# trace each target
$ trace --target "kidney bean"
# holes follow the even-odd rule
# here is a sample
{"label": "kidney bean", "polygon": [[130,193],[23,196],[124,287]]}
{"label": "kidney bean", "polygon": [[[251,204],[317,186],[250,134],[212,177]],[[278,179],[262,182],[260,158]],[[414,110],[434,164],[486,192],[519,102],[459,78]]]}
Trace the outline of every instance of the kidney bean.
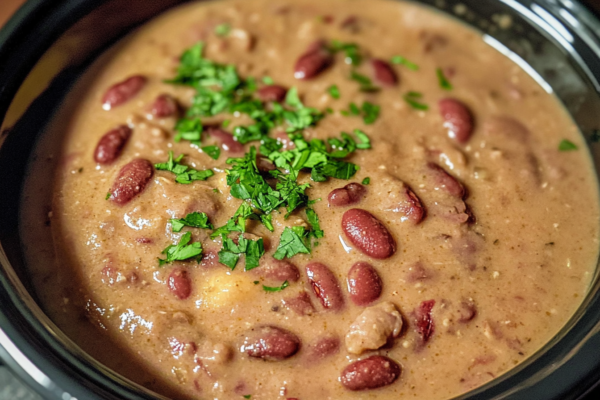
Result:
{"label": "kidney bean", "polygon": [[284,100],[288,91],[285,87],[277,85],[269,85],[261,88],[257,90],[257,95],[260,100],[264,102],[280,102]]}
{"label": "kidney bean", "polygon": [[460,317],[459,317],[458,321],[462,323],[466,323],[474,319],[477,315],[477,308],[475,304],[472,299],[470,299],[461,301],[459,312]]}
{"label": "kidney bean", "polygon": [[298,282],[300,275],[298,268],[288,261],[280,260],[270,257],[262,257],[260,260],[260,266],[249,271],[255,275],[267,278],[274,281],[281,282],[287,281],[292,282]]}
{"label": "kidney bean", "polygon": [[398,77],[396,73],[392,67],[389,63],[383,60],[379,59],[372,59],[371,64],[373,69],[375,81],[382,85],[387,86],[395,86],[398,82]]}
{"label": "kidney bean", "polygon": [[192,288],[191,281],[186,270],[179,268],[175,268],[170,274],[168,278],[167,283],[168,287],[172,294],[181,300],[187,299],[191,294]]}
{"label": "kidney bean", "polygon": [[230,133],[220,128],[216,127],[209,127],[206,132],[210,136],[215,138],[219,142],[222,149],[231,153],[243,153],[244,151],[243,145],[235,140],[234,136]]}
{"label": "kidney bean", "polygon": [[307,360],[313,362],[319,361],[323,359],[331,356],[339,352],[340,344],[340,339],[336,336],[326,336],[315,339],[315,341],[308,345],[307,354]]}
{"label": "kidney bean", "polygon": [[111,192],[110,200],[119,205],[123,205],[127,203],[143,191],[153,175],[153,166],[148,160],[142,159],[134,159],[134,160],[123,166],[120,171],[111,189],[110,194]]}
{"label": "kidney bean", "polygon": [[129,77],[125,80],[111,86],[105,93],[102,99],[103,109],[109,110],[126,102],[132,98],[144,87],[148,80],[143,76],[139,75]]}
{"label": "kidney bean", "polygon": [[394,361],[389,358],[382,356],[372,356],[365,359],[353,362],[342,371],[341,378],[341,384],[350,390],[355,391],[374,389],[390,385],[401,375],[401,367]]}
{"label": "kidney bean", "polygon": [[338,206],[345,206],[359,202],[366,193],[366,188],[362,184],[356,183],[350,183],[342,188],[338,188],[333,190],[328,197],[329,205]]}
{"label": "kidney bean", "polygon": [[179,107],[177,102],[175,98],[167,94],[163,94],[158,96],[151,106],[150,111],[152,115],[158,118],[164,118],[172,116],[178,113]]}
{"label": "kidney bean", "polygon": [[277,360],[282,360],[293,356],[300,349],[300,339],[292,333],[284,329],[272,326],[263,326],[252,329],[246,336],[240,350],[251,357],[272,361]]}
{"label": "kidney bean", "polygon": [[411,222],[416,225],[421,222],[425,215],[425,210],[420,200],[416,195],[409,187],[405,186],[403,189],[404,193],[403,192],[404,201],[398,206],[398,210],[406,215],[402,220],[407,220]]}
{"label": "kidney bean", "polygon": [[268,159],[267,157],[262,156],[258,156],[257,155],[256,160],[257,167],[260,172],[268,172],[277,169],[273,162]]}
{"label": "kidney bean", "polygon": [[324,41],[318,41],[310,45],[308,49],[296,62],[294,70],[294,78],[301,80],[309,79],[313,78],[326,69],[333,62],[333,57],[331,53],[327,48]]}
{"label": "kidney bean", "polygon": [[424,344],[429,341],[429,340],[435,331],[435,325],[431,313],[433,308],[435,304],[435,300],[427,300],[429,301],[424,301],[415,309],[413,313],[416,333],[420,336],[423,345]]}
{"label": "kidney bean", "polygon": [[125,125],[122,125],[111,130],[102,136],[97,145],[94,154],[94,159],[97,163],[106,165],[114,162],[120,155],[125,145],[129,139],[132,133],[132,129]]}
{"label": "kidney bean", "polygon": [[433,177],[439,187],[440,188],[445,190],[449,194],[460,199],[464,198],[466,193],[464,188],[462,184],[454,177],[447,172],[441,167],[434,163],[428,163],[427,165],[429,170],[433,175]]}
{"label": "kidney bean", "polygon": [[410,283],[415,283],[431,279],[434,276],[433,272],[425,268],[421,262],[417,262],[412,266],[409,269],[406,275],[406,281]]}
{"label": "kidney bean", "polygon": [[390,257],[396,252],[396,245],[395,241],[385,226],[374,216],[365,210],[359,209],[352,209],[345,212],[342,218],[342,229],[349,240],[359,250],[366,255],[376,259],[385,259]]}
{"label": "kidney bean", "polygon": [[310,297],[308,293],[302,290],[297,296],[293,297],[289,297],[282,300],[283,304],[291,310],[297,314],[302,316],[307,315],[312,315],[315,311],[315,310],[311,302]]}
{"label": "kidney bean", "polygon": [[311,285],[315,294],[324,308],[334,311],[340,310],[344,304],[344,298],[336,278],[328,267],[318,262],[311,262],[306,267],[306,272]]}
{"label": "kidney bean", "polygon": [[450,98],[446,98],[439,101],[438,105],[443,119],[445,120],[444,125],[448,130],[448,134],[450,138],[455,139],[458,143],[463,144],[469,140],[473,131],[473,117],[469,109],[465,104],[458,100]]}
{"label": "kidney bean", "polygon": [[364,306],[378,299],[382,291],[382,282],[376,270],[367,262],[357,262],[349,269],[347,280],[348,290],[351,300],[357,305]]}

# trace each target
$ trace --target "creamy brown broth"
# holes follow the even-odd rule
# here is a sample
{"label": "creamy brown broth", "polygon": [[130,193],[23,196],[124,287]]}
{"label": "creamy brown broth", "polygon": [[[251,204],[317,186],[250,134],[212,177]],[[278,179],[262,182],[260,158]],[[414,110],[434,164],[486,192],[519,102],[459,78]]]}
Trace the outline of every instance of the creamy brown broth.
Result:
{"label": "creamy brown broth", "polygon": [[[229,0],[186,5],[159,17],[121,41],[91,66],[67,97],[53,125],[38,147],[25,192],[22,232],[32,276],[44,310],[65,333],[96,359],[140,384],[172,398],[257,399],[445,399],[478,387],[526,360],[559,331],[580,304],[596,265],[598,234],[597,182],[580,133],[558,102],[520,68],[486,44],[478,33],[430,10],[412,4],[380,0]],[[227,157],[244,155],[224,151],[216,162],[187,141],[173,142],[176,116],[157,116],[174,104],[151,110],[157,96],[168,94],[187,110],[195,90],[163,82],[175,76],[181,53],[203,39],[206,59],[236,66],[241,77],[268,77],[285,88],[296,87],[305,105],[334,112],[303,132],[305,139],[326,139],[361,128],[371,138],[372,150],[356,150],[347,160],[361,166],[354,178],[315,183],[303,172],[298,181],[312,184],[308,191],[325,234],[309,255],[297,254],[284,269],[272,259],[285,226],[308,226],[303,207],[285,219],[285,212],[273,212],[273,234],[257,222],[248,222],[247,237],[264,239],[266,251],[259,269],[244,271],[243,258],[233,272],[216,260],[222,239],[210,240],[208,229],[188,228],[174,234],[169,221],[195,211],[207,213],[214,227],[223,226],[242,203],[231,195],[226,181]],[[399,82],[384,76],[380,91],[362,92],[341,52],[336,54],[331,65],[312,79],[295,79],[295,63],[317,39],[356,43],[367,56],[357,71],[373,79],[372,58],[388,61],[398,54],[420,66],[416,72],[402,65],[391,65]],[[142,191],[124,204],[105,198],[124,165],[142,158],[153,164],[167,161],[169,151],[185,155],[184,164],[200,170],[213,168],[215,176],[187,185],[176,183],[172,173],[155,170]],[[160,252],[187,232],[205,248],[203,262],[180,261],[158,268]],[[463,111],[438,102],[457,98],[474,118],[472,135],[449,137],[442,114],[447,106],[452,117]],[[144,76],[140,91],[124,103],[105,111],[101,105],[108,88],[133,76]],[[341,373],[357,360],[369,359],[371,371],[381,367],[381,357],[390,358],[384,377],[365,379],[380,388],[364,390],[364,383]],[[122,125],[121,137],[129,137],[114,163],[103,163],[95,151],[101,136]],[[381,230],[376,224],[360,225],[356,243],[342,227],[364,217],[355,208],[374,214],[392,238],[376,240],[374,250],[362,242]],[[342,115],[351,101],[361,105],[365,100],[382,107],[375,123],[366,125],[361,117]],[[251,340],[275,334],[280,340],[279,352],[252,358]],[[226,131],[252,123],[248,116],[222,114],[202,120],[207,125],[232,120]],[[427,111],[413,109],[402,97],[413,90],[422,94],[418,101],[429,106]],[[362,190],[337,191],[338,200],[327,198],[333,190],[371,178]],[[451,92],[441,88],[435,73],[440,67],[453,86]],[[278,292],[266,292],[261,285],[276,287],[287,279],[290,286]],[[227,23],[232,29],[224,38],[215,33],[215,27]],[[573,142],[579,150],[558,151],[562,140]],[[326,89],[337,84],[342,97],[333,100]],[[204,137],[202,145],[219,144],[215,134]],[[359,277],[359,292],[347,283],[347,277]],[[311,286],[308,275],[324,276],[331,275]],[[282,136],[279,127],[270,134]]]}

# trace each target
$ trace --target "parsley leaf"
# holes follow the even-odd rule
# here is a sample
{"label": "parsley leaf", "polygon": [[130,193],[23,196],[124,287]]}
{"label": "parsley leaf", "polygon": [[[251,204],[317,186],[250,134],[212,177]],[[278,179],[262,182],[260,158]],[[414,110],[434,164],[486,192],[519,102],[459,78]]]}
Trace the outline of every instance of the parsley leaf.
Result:
{"label": "parsley leaf", "polygon": [[563,139],[559,144],[558,150],[561,151],[571,151],[578,150],[578,147],[572,142],[566,139]]}
{"label": "parsley leaf", "polygon": [[375,122],[379,116],[380,110],[380,106],[375,105],[369,102],[365,101],[362,106],[363,118],[365,124],[371,124]]}
{"label": "parsley leaf", "polygon": [[330,51],[334,52],[334,53],[342,51],[345,53],[345,60],[346,64],[357,66],[361,64],[363,58],[360,52],[358,45],[353,43],[344,43],[338,40],[332,40],[330,47]]}
{"label": "parsley leaf", "polygon": [[310,234],[316,238],[321,238],[325,235],[324,234],[323,230],[321,230],[318,216],[315,211],[311,208],[307,208],[306,211],[308,222],[311,226],[312,230]]}
{"label": "parsley leaf", "polygon": [[404,95],[403,98],[411,107],[417,110],[421,110],[425,111],[429,109],[429,107],[427,104],[421,103],[419,99],[422,97],[422,94],[417,92],[412,91]]}
{"label": "parsley leaf", "polygon": [[168,263],[172,263],[174,261],[181,261],[194,258],[198,263],[201,261],[203,249],[201,243],[197,242],[190,244],[191,238],[191,232],[186,232],[180,239],[176,245],[171,245],[164,249],[161,253],[166,255],[165,259],[159,259],[159,266],[162,266]]}
{"label": "parsley leaf", "polygon": [[419,70],[419,66],[409,61],[405,58],[401,56],[398,55],[391,58],[392,63],[398,65],[402,65],[406,67],[411,70],[415,71]]}
{"label": "parsley leaf", "polygon": [[185,226],[208,229],[213,229],[212,223],[208,222],[208,217],[206,213],[193,212],[189,214],[184,218],[180,219],[170,219],[171,224],[173,232],[180,232],[183,228]]}
{"label": "parsley leaf", "polygon": [[369,185],[370,183],[370,177],[367,177],[363,179],[362,184],[365,185]]}
{"label": "parsley leaf", "polygon": [[169,160],[165,163],[159,163],[154,165],[157,170],[163,170],[171,172],[176,175],[176,182],[183,184],[189,184],[197,180],[203,181],[214,175],[214,173],[211,169],[203,170],[196,170],[179,163],[183,159],[184,155],[182,154],[175,159],[173,159],[173,152],[169,151]]}
{"label": "parsley leaf", "polygon": [[262,286],[265,291],[270,292],[278,292],[283,290],[289,286],[289,282],[287,280],[283,282],[281,286],[275,287],[271,287],[263,285]]}
{"label": "parsley leaf", "polygon": [[268,76],[264,76],[262,79],[263,83],[267,85],[272,85],[274,84],[274,80],[270,77]]}
{"label": "parsley leaf", "polygon": [[437,68],[436,70],[437,78],[438,76],[439,86],[443,89],[449,91],[453,89],[452,85],[449,81],[444,74],[443,70],[441,68]]}
{"label": "parsley leaf", "polygon": [[219,158],[221,150],[218,146],[210,145],[212,146],[207,146],[201,147],[202,151],[208,155],[211,158],[215,160]]}
{"label": "parsley leaf", "polygon": [[219,262],[227,266],[232,269],[234,269],[241,255],[245,253],[245,271],[250,270],[259,266],[259,260],[265,253],[263,240],[262,238],[255,240],[246,239],[241,234],[237,240],[237,244],[234,240],[223,235],[223,249],[218,253],[219,257]]}
{"label": "parsley leaf", "polygon": [[108,200],[112,195],[112,193],[111,192],[107,192],[106,197],[105,195],[105,200]]}
{"label": "parsley leaf", "polygon": [[339,89],[337,85],[331,85],[327,90],[331,97],[335,99],[339,99],[340,98],[340,94]]}
{"label": "parsley leaf", "polygon": [[198,118],[194,119],[180,119],[176,124],[175,128],[176,134],[174,138],[174,142],[180,142],[182,139],[197,143],[199,143],[201,140],[203,129],[202,122]]}
{"label": "parsley leaf", "polygon": [[360,84],[360,90],[364,92],[371,92],[379,90],[379,88],[374,85],[373,84],[370,78],[369,78],[364,75],[360,74],[355,71],[352,71],[351,74],[350,78]]}
{"label": "parsley leaf", "polygon": [[215,34],[222,37],[226,36],[230,33],[231,29],[231,27],[229,24],[225,23],[218,25],[215,28]]}
{"label": "parsley leaf", "polygon": [[275,253],[274,253],[273,257],[279,260],[286,258],[290,258],[299,253],[309,254],[310,250],[306,243],[304,238],[305,234],[305,228],[301,226],[295,226],[294,228],[286,227],[281,235],[280,242]]}

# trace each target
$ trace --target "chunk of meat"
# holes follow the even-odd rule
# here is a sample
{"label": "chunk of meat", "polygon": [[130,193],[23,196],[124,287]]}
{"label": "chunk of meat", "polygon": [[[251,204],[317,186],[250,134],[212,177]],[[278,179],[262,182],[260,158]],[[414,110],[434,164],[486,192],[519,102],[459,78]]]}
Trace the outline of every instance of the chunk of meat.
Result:
{"label": "chunk of meat", "polygon": [[360,354],[368,350],[375,350],[385,345],[391,339],[398,337],[402,329],[403,323],[401,315],[394,304],[390,302],[384,302],[377,305],[369,307],[362,312],[350,327],[345,339],[346,349],[353,354]]}

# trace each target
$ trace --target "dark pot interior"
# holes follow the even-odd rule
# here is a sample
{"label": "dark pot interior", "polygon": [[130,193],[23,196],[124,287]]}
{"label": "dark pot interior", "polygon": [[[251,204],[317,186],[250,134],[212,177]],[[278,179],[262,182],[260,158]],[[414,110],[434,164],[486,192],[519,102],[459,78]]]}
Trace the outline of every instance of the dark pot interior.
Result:
{"label": "dark pot interior", "polygon": [[[94,57],[130,30],[162,11],[183,2],[179,0],[127,0],[62,0],[58,1],[30,0],[0,32],[0,120],[4,120],[0,141],[0,342],[0,357],[45,398],[114,399],[142,399],[156,396],[112,372],[90,358],[60,332],[37,305],[24,263],[18,228],[19,204],[27,164],[35,142],[73,82]],[[600,151],[597,144],[600,138],[600,22],[577,2],[564,0],[499,0],[442,1],[424,0],[420,2],[440,9],[484,32],[487,41],[525,68],[548,90],[553,90],[570,113],[588,141],[597,171],[600,167]],[[576,399],[600,379],[600,358],[597,350],[600,346],[600,283],[597,275],[589,293],[579,310],[557,337],[527,361],[499,378],[460,398]],[[71,44],[70,56],[58,63],[47,61],[67,42]],[[513,21],[509,29],[500,29],[496,23],[498,15],[508,15]]]}

